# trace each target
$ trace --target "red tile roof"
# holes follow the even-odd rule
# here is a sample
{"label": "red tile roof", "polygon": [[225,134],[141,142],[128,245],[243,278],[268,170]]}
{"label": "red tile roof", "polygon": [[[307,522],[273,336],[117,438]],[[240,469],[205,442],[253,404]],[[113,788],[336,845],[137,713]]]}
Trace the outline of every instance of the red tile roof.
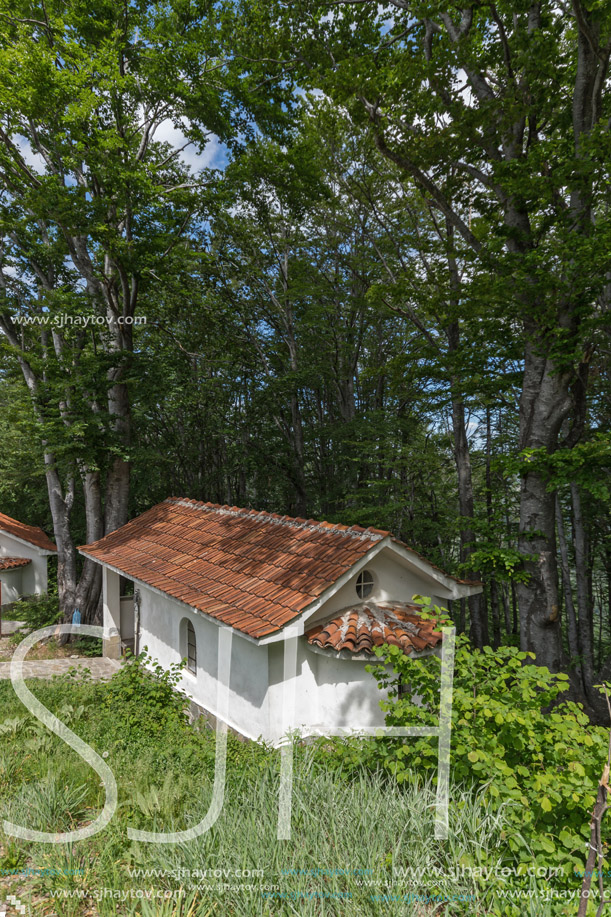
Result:
{"label": "red tile roof", "polygon": [[4,532],[43,550],[55,552],[57,551],[55,544],[48,538],[41,528],[24,524],[0,512],[0,532]]}
{"label": "red tile roof", "polygon": [[434,649],[442,640],[441,632],[435,630],[435,622],[421,619],[419,606],[413,605],[365,602],[339,612],[330,620],[316,626],[306,633],[306,638],[311,645],[338,652],[342,650],[373,655],[373,647],[387,644],[399,646],[406,654]]}
{"label": "red tile roof", "polygon": [[28,558],[14,557],[0,557],[0,571],[8,570],[28,565],[32,561]]}
{"label": "red tile roof", "polygon": [[173,497],[164,501],[97,542],[79,549],[85,554],[194,607],[255,638],[260,638],[279,630],[298,615],[383,538],[390,533],[381,530],[321,522]]}

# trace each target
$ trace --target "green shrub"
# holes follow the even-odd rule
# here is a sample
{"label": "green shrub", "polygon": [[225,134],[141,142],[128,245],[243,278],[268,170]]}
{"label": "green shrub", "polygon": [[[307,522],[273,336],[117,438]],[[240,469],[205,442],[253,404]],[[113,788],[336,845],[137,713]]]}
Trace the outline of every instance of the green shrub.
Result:
{"label": "green shrub", "polygon": [[101,638],[83,636],[76,639],[73,644],[74,651],[82,656],[89,657],[99,657],[103,655],[103,642]]}
{"label": "green shrub", "polygon": [[62,616],[59,606],[58,595],[44,594],[19,601],[12,606],[10,614],[11,619],[23,622],[32,630],[37,630],[44,627],[51,626],[59,622]]}
{"label": "green shrub", "polygon": [[[419,900],[406,903],[400,896],[469,896],[467,901],[454,897],[443,905],[446,917],[573,917],[576,908],[536,897],[512,903],[499,896],[507,889],[528,888],[532,880],[510,877],[506,882],[489,871],[511,865],[521,803],[492,806],[489,792],[451,783],[448,840],[435,839],[435,769],[398,785],[387,768],[370,773],[361,766],[346,768],[331,751],[329,738],[314,746],[296,744],[292,802],[293,839],[277,842],[281,752],[229,735],[224,807],[212,829],[193,841],[177,845],[140,844],[127,838],[128,825],[143,830],[181,830],[198,822],[210,808],[216,749],[214,731],[186,725],[184,700],[166,689],[177,677],[163,680],[143,669],[147,658],[130,662],[107,684],[71,679],[67,676],[36,682],[34,689],[40,700],[105,758],[118,779],[119,808],[110,825],[102,833],[72,845],[21,844],[7,855],[6,869],[27,865],[50,870],[26,882],[36,899],[50,901],[50,890],[75,889],[87,895],[104,886],[126,891],[124,916],[143,917],[142,902],[130,900],[130,890],[141,885],[131,868],[157,869],[154,886],[169,890],[184,887],[188,903],[197,892],[197,904],[182,917],[221,915],[279,917],[357,914],[369,917],[419,917],[441,913],[438,900],[425,909]],[[26,712],[8,682],[0,682],[0,821],[9,814],[18,823],[62,830],[93,819],[104,803],[105,791],[89,766]],[[196,870],[216,868],[263,869],[264,877],[242,887],[230,878],[222,893],[206,880],[197,877]],[[100,917],[117,914],[117,901],[73,899],[61,902],[61,917],[81,917],[97,906]],[[288,900],[263,899],[259,883],[278,885]],[[317,893],[349,891],[351,902],[321,901]],[[393,875],[409,866],[414,878]],[[8,845],[0,832],[0,854]],[[520,851],[529,858],[525,842]],[[387,890],[392,900],[381,900]]]}
{"label": "green shrub", "polygon": [[[567,675],[550,673],[549,669],[532,664],[533,655],[509,646],[472,650],[466,635],[457,636],[453,686],[451,768],[453,781],[485,787],[486,797],[494,809],[512,802],[511,812],[518,833],[508,841],[518,860],[532,857],[523,849],[525,840],[539,863],[562,867],[566,876],[583,869],[585,841],[589,834],[589,815],[595,800],[600,773],[607,756],[608,730],[591,727],[581,705],[558,697],[568,688]],[[369,667],[381,687],[388,689],[388,700],[381,703],[388,725],[403,726],[438,725],[441,660],[435,656],[412,659],[395,646],[384,646],[375,651],[383,664]],[[385,766],[400,783],[437,770],[437,738],[386,739],[368,744],[369,766]],[[408,687],[407,693],[399,693],[400,682]],[[353,743],[347,754],[358,754]],[[441,608],[427,609],[440,616]]]}
{"label": "green shrub", "polygon": [[187,725],[188,699],[176,690],[184,663],[175,664],[165,669],[148,655],[145,648],[137,657],[132,655],[124,659],[121,669],[111,680],[105,694],[104,705],[121,724],[128,738],[137,738],[143,735],[149,736],[161,733],[164,729],[174,726],[181,728]]}

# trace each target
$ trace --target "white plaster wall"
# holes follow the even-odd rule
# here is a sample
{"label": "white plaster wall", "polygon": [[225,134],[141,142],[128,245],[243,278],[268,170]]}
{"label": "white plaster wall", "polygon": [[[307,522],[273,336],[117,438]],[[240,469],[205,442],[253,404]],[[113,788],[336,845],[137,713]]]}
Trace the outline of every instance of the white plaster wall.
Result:
{"label": "white plaster wall", "polygon": [[[356,730],[368,727],[384,725],[384,715],[378,704],[385,696],[385,692],[380,691],[373,676],[364,670],[368,660],[361,661],[324,655],[311,649],[302,635],[298,640],[296,685],[295,690],[295,714],[292,728],[307,732],[309,728],[323,729],[333,727],[342,727]],[[283,677],[284,667],[284,643],[277,643],[269,645],[269,697],[270,723],[269,740],[276,744],[288,733],[284,719],[284,700],[286,689]]]}
{"label": "white plaster wall", "polygon": [[[387,693],[380,690],[374,677],[364,669],[367,664],[377,660],[356,660],[319,653],[311,648],[304,637],[300,637],[298,642],[294,729],[341,727],[355,729],[385,725],[384,714],[378,705]],[[362,569],[368,569],[374,575],[374,588],[369,598],[378,602],[395,601],[409,604],[415,594],[430,596],[432,603],[447,607],[449,591],[434,579],[423,574],[390,550],[384,549],[356,573],[310,617],[305,619],[305,631],[309,630],[314,624],[328,619],[338,612],[362,601],[356,591],[357,578]],[[284,644],[280,642],[269,646],[270,655],[269,678],[270,740],[276,743],[286,734],[286,725],[283,719],[284,687]]]}
{"label": "white plaster wall", "polygon": [[[384,717],[379,707],[382,695],[373,676],[365,671],[366,663],[324,656],[311,650],[301,636],[298,643],[295,695],[295,718],[288,728],[297,728],[342,726],[357,729],[367,726],[384,725]],[[278,743],[287,732],[287,724],[284,719],[284,701],[286,690],[284,678],[284,642],[258,647],[235,632],[233,632],[228,724],[246,737]],[[217,713],[218,627],[213,621],[173,600],[141,586],[141,618],[139,647],[166,668],[182,659],[181,623],[185,618],[191,621],[195,631],[197,647],[197,677],[185,671],[178,687],[198,704],[213,714]]]}
{"label": "white plaster wall", "polygon": [[0,573],[0,583],[2,584],[1,597],[1,604],[3,606],[16,601],[22,596],[22,568],[16,568],[13,570],[4,571]]}
{"label": "white plaster wall", "polygon": [[21,568],[21,595],[30,595],[47,593],[47,564],[48,556],[44,554],[36,547],[20,541],[5,533],[0,531],[0,557],[27,557],[32,561],[27,567]]}
{"label": "white plaster wall", "polygon": [[[448,592],[441,584],[415,570],[390,550],[384,549],[363,567],[372,573],[374,577],[374,590],[368,598],[375,602],[395,601],[409,604],[415,594],[431,597],[433,603],[447,607]],[[359,573],[355,573],[348,582],[343,586],[316,612],[306,619],[305,630],[310,629],[314,624],[327,619],[335,612],[349,607],[362,601],[357,595],[356,584]]]}
{"label": "white plaster wall", "polygon": [[[139,586],[141,597],[139,651],[147,650],[148,654],[166,667],[181,660],[180,626],[184,617],[191,621],[196,635],[197,661],[197,676],[185,671],[178,687],[198,704],[216,716],[218,708],[217,686],[219,626],[211,619],[166,596],[161,595],[143,586]],[[234,632],[232,642],[228,724],[250,739],[267,738],[269,733],[268,692],[268,647],[256,645]]]}
{"label": "white plaster wall", "polygon": [[[306,659],[315,672],[318,689],[318,721],[314,725],[322,728],[336,726],[356,729],[368,726],[384,726],[384,715],[380,709],[379,702],[386,696],[386,692],[380,691],[374,676],[365,671],[366,664],[377,660],[362,661],[323,655],[312,650],[303,637],[302,650]],[[304,721],[307,710],[301,710]]]}

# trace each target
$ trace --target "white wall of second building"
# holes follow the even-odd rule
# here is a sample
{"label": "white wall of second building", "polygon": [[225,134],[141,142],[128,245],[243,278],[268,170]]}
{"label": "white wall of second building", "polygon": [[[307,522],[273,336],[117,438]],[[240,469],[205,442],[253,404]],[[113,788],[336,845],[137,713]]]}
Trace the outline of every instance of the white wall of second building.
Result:
{"label": "white wall of second building", "polygon": [[15,568],[15,569],[3,571],[0,575],[1,591],[1,605],[3,606],[19,600],[23,594],[22,589],[22,572],[23,568]]}
{"label": "white wall of second building", "polygon": [[19,540],[4,532],[0,532],[0,557],[23,557],[31,559],[31,563],[21,569],[21,576],[20,595],[26,595],[44,594],[47,590],[47,566],[48,556],[44,554],[37,548]]}

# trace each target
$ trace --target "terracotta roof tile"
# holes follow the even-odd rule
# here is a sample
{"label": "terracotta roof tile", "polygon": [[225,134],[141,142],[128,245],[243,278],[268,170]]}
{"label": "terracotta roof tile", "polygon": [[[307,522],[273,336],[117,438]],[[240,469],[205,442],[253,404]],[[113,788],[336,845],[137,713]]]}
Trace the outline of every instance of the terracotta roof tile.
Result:
{"label": "terracotta roof tile", "polygon": [[39,527],[30,526],[20,522],[0,512],[0,532],[4,532],[32,545],[46,551],[56,552],[57,549],[55,545]]}
{"label": "terracotta roof tile", "polygon": [[31,563],[30,558],[14,557],[0,557],[0,572],[25,566]]}
{"label": "terracotta roof tile", "polygon": [[[99,541],[81,548],[83,553],[192,606],[254,637],[264,636],[280,629],[296,617],[383,538],[390,534],[384,531],[326,523],[173,497],[159,504]],[[354,632],[353,639],[369,646],[377,641],[374,632],[364,634],[362,629]]]}
{"label": "terracotta roof tile", "polygon": [[260,637],[278,630],[295,617],[388,533],[353,532],[347,527],[267,513],[171,497],[94,544],[82,547],[84,553],[205,612],[252,636]]}
{"label": "terracotta roof tile", "polygon": [[347,650],[351,652],[373,654],[373,647],[388,644],[398,646],[407,654],[435,648],[442,640],[441,632],[435,630],[435,622],[421,618],[419,605],[409,605],[366,602],[361,604],[345,609],[323,624],[319,623],[306,633],[306,638],[311,645],[334,651]]}

